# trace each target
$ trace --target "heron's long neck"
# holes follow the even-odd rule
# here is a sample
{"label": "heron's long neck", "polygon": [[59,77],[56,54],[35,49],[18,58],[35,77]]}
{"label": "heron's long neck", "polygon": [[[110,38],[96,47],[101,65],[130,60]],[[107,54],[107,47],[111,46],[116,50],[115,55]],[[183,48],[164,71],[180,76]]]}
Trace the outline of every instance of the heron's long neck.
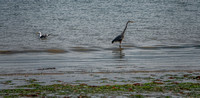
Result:
{"label": "heron's long neck", "polygon": [[125,35],[124,34],[127,28],[128,24],[128,22],[127,22],[125,27],[122,33],[121,34],[121,35]]}

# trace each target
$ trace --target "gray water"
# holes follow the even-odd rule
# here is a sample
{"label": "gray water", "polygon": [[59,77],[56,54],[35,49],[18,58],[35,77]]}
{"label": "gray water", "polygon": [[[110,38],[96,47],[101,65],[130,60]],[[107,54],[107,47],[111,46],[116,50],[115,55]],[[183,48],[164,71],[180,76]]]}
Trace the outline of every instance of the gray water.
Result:
{"label": "gray water", "polygon": [[[108,0],[28,0],[0,0],[0,74],[20,73],[61,72],[65,73],[78,72],[125,72],[132,71],[183,70],[200,70],[200,10],[200,2],[197,0]],[[123,31],[125,24],[129,19],[135,22],[129,24],[121,48],[119,47],[119,43],[110,44],[112,40]],[[51,34],[47,39],[41,40],[36,32],[40,31],[45,34]],[[54,69],[52,70],[40,70],[46,68]]]}

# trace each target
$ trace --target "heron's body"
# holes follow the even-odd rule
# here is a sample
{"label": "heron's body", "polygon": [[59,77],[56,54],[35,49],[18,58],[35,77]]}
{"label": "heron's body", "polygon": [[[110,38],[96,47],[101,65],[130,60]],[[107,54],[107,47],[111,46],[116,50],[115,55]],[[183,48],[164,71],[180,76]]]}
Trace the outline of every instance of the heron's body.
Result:
{"label": "heron's body", "polygon": [[128,21],[126,24],[126,25],[123,32],[119,35],[117,37],[116,36],[114,40],[112,40],[112,43],[117,42],[119,42],[121,44],[122,41],[124,37],[124,34],[127,28],[128,24],[129,23],[133,23],[133,21]]}
{"label": "heron's body", "polygon": [[117,42],[121,43],[124,37],[124,35],[121,35],[121,34],[117,36],[112,42],[112,43]]}

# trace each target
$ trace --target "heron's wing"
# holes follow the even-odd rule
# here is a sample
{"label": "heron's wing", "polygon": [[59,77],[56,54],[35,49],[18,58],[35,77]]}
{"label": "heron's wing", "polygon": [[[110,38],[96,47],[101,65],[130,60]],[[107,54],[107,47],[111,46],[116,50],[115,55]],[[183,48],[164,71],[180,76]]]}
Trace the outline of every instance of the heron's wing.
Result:
{"label": "heron's wing", "polygon": [[123,39],[122,35],[118,35],[112,42],[113,43],[117,41],[121,41]]}

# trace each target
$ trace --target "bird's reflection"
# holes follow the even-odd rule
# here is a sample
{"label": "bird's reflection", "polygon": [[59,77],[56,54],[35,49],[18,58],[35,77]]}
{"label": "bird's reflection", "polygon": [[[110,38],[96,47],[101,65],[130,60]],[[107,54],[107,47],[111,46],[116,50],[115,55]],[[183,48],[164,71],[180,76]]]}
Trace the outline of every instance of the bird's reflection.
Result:
{"label": "bird's reflection", "polygon": [[120,58],[121,59],[125,57],[125,53],[123,52],[124,48],[121,48],[121,45],[119,48],[113,49],[112,53],[113,53],[115,58]]}

